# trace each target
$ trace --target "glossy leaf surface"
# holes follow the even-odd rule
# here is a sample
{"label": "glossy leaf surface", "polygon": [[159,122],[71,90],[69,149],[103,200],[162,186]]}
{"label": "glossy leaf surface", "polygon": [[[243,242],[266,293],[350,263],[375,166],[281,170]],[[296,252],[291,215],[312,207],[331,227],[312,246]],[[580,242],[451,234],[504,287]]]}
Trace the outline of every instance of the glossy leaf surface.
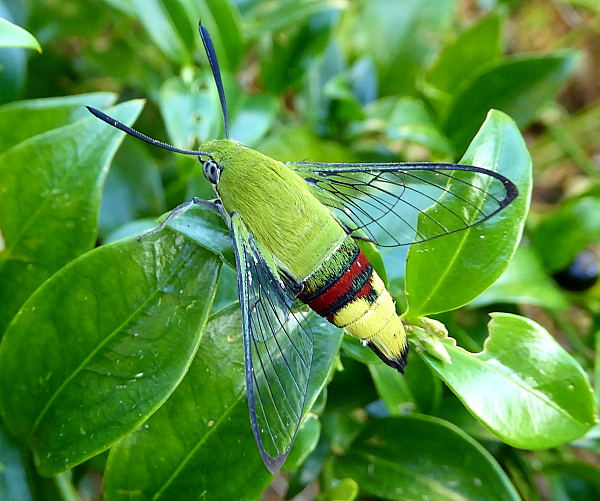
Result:
{"label": "glossy leaf surface", "polygon": [[[66,263],[93,247],[96,237],[98,211],[103,183],[108,171],[110,161],[123,137],[123,133],[91,117],[45,132],[17,144],[0,155],[0,222],[0,232],[4,245],[0,250],[0,283],[19,284],[13,288],[0,288],[0,333],[4,331],[8,323],[28,296],[43,282]],[[120,120],[131,123],[140,111],[142,103],[134,101],[117,106],[110,112]],[[36,114],[35,106],[29,112]],[[69,116],[69,111],[63,110]]]}
{"label": "glossy leaf surface", "polygon": [[504,441],[514,447],[526,449],[538,449],[560,445],[582,436],[596,421],[593,398],[587,377],[580,365],[555,340],[546,330],[532,320],[506,313],[494,313],[489,325],[490,335],[486,342],[484,351],[474,355],[454,345],[453,340],[446,340],[445,345],[452,359],[451,364],[441,362],[423,354],[424,359],[446,383],[475,417]]}
{"label": "glossy leaf surface", "polygon": [[[519,189],[519,196],[510,205],[490,219],[469,229],[416,245],[410,247],[406,268],[406,290],[408,309],[404,315],[410,319],[455,309],[469,302],[495,281],[506,268],[518,245],[528,208],[531,189],[531,160],[522,137],[512,120],[501,112],[492,111],[460,162],[469,165],[475,165],[496,170],[513,181]],[[422,217],[419,222],[419,231],[427,232],[428,218]],[[461,211],[467,209],[456,207]]]}
{"label": "glossy leaf surface", "polygon": [[[0,348],[0,404],[3,415],[10,430],[34,451],[40,472],[50,475],[65,470],[102,451],[133,430],[160,406],[183,377],[198,346],[213,297],[220,264],[217,257],[181,236],[166,230],[159,234],[142,240],[130,239],[101,247],[72,262],[48,281],[27,301],[8,330]],[[31,333],[35,331],[35,343],[31,343]]]}
{"label": "glossy leaf surface", "polygon": [[431,501],[444,501],[461,499],[495,501],[519,501],[519,496],[496,461],[483,447],[454,425],[433,417],[414,415],[376,420],[369,424],[353,444],[349,451],[334,463],[336,475],[340,478],[349,477],[355,479],[363,493],[389,500],[406,501],[425,498]]}
{"label": "glossy leaf surface", "polygon": [[[88,105],[100,108],[105,108],[113,104],[117,96],[111,93],[99,92],[64,97],[19,101],[0,106],[0,153],[28,139],[43,133],[90,117],[89,113],[84,106]],[[133,122],[133,116],[124,118]]]}
{"label": "glossy leaf surface", "polygon": [[[209,499],[256,499],[272,478],[262,462],[251,430],[245,388],[242,349],[241,318],[238,304],[211,316],[196,357],[187,375],[168,401],[141,427],[118,444],[111,453],[108,465],[105,494],[108,501],[130,499],[133,494],[140,500],[161,499],[195,500],[201,492]],[[341,339],[341,331],[321,319],[314,318],[311,326],[315,335],[316,346],[306,411],[310,410],[327,379]],[[230,481],[234,471],[236,482]]]}

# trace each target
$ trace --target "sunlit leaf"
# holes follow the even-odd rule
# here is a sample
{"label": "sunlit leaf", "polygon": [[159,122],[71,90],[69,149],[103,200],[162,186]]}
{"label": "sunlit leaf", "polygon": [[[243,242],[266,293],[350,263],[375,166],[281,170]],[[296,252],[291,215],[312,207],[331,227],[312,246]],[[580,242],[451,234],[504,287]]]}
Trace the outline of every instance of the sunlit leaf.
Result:
{"label": "sunlit leaf", "polygon": [[[455,309],[472,300],[496,280],[506,268],[518,245],[528,209],[531,190],[531,160],[522,136],[512,120],[502,113],[492,110],[460,163],[479,166],[498,171],[516,184],[520,195],[509,206],[487,221],[466,230],[411,246],[406,267],[406,290],[408,309],[405,314],[409,319]],[[419,224],[427,224],[428,220],[424,218]]]}
{"label": "sunlit leaf", "polygon": [[582,436],[596,421],[593,398],[587,376],[575,359],[564,350],[546,330],[532,320],[506,313],[494,313],[489,326],[490,334],[481,353],[472,354],[456,346],[450,338],[445,344],[453,363],[443,363],[424,354],[424,359],[447,384],[476,418],[504,441],[514,447],[526,449],[537,449],[558,446]]}
{"label": "sunlit leaf", "polygon": [[183,377],[199,344],[214,294],[220,263],[215,255],[168,229],[158,235],[141,239],[129,239],[95,249],[69,264],[49,280],[31,296],[7,331],[0,348],[0,408],[10,430],[34,451],[40,472],[52,475],[67,469],[104,450],[145,421],[166,399]]}
{"label": "sunlit leaf", "polygon": [[42,52],[42,50],[38,42],[33,35],[22,28],[4,19],[0,18],[0,47],[20,47],[32,49]]}

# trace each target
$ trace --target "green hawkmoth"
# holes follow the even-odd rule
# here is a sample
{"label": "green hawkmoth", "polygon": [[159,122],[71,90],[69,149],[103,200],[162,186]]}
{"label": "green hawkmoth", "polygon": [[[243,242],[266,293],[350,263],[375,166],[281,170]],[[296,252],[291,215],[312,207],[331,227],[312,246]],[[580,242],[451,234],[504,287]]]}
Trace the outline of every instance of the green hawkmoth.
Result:
{"label": "green hawkmoth", "polygon": [[[179,153],[198,156],[205,177],[214,187],[216,198],[209,201],[195,198],[176,207],[154,233],[194,205],[206,206],[222,215],[231,232],[237,268],[239,298],[242,314],[246,382],[252,429],[265,465],[273,474],[279,470],[290,450],[303,417],[314,346],[306,305],[372,349],[386,364],[403,373],[409,349],[405,331],[389,292],[357,244],[360,239],[385,247],[415,244],[465,229],[489,219],[518,197],[517,187],[504,176],[481,167],[441,163],[356,163],[278,162],[229,138],[227,106],[216,54],[208,31],[201,24],[199,28],[218,91],[224,120],[226,138],[205,142],[198,151],[183,150],[151,138],[113,119],[97,109],[88,108],[95,116],[129,134],[157,146]],[[419,216],[428,220],[426,234],[416,225]]]}

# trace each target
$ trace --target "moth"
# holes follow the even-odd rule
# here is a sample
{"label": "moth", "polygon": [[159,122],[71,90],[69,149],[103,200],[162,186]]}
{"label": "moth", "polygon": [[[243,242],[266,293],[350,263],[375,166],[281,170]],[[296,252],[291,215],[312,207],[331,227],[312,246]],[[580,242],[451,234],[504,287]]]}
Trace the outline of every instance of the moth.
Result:
{"label": "moth", "polygon": [[280,162],[251,149],[229,137],[227,105],[217,58],[208,31],[200,24],[199,29],[218,92],[224,121],[226,138],[208,141],[197,151],[180,149],[149,137],[123,124],[94,108],[87,107],[96,117],[134,137],[170,151],[199,157],[205,178],[214,186],[216,198],[209,200],[194,198],[176,207],[153,233],[162,229],[173,219],[195,205],[208,207],[222,216],[231,232],[237,270],[239,300],[242,312],[245,371],[251,426],[264,464],[273,475],[280,469],[288,454],[303,418],[314,349],[313,337],[308,321],[310,309],[360,340],[392,368],[404,373],[409,349],[406,333],[389,292],[357,242],[364,239],[384,248],[415,244],[469,228],[490,218],[509,205],[519,195],[516,186],[504,176],[481,167],[446,163],[356,163]]}

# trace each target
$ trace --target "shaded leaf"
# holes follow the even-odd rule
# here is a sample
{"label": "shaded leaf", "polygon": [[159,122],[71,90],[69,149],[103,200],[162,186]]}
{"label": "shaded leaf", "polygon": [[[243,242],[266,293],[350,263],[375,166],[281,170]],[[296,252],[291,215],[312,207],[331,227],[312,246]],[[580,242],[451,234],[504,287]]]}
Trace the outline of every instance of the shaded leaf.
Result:
{"label": "shaded leaf", "polygon": [[196,206],[191,208],[184,214],[172,220],[169,225],[172,229],[181,233],[198,244],[220,256],[223,261],[235,271],[235,262],[232,238],[228,228],[220,215],[202,206]]}
{"label": "shaded leaf", "polygon": [[444,117],[444,131],[459,152],[466,148],[470,139],[491,107],[500,110],[513,118],[519,127],[524,127],[531,122],[542,105],[551,100],[574,69],[578,59],[577,54],[572,51],[562,51],[547,56],[515,57],[505,59],[481,69],[479,73],[466,82],[455,96]]}
{"label": "shaded leaf", "polygon": [[161,111],[171,143],[175,146],[184,149],[190,149],[205,141],[219,137],[223,128],[223,120],[217,92],[212,75],[208,70],[197,75],[187,75],[183,77],[174,77],[164,82],[160,90],[160,105]]}
{"label": "shaded leaf", "polygon": [[551,272],[555,272],[568,266],[578,253],[591,243],[600,241],[600,197],[586,196],[565,203],[553,212],[544,217],[530,234],[531,242],[543,261],[544,266]]}
{"label": "shaded leaf", "polygon": [[292,2],[254,2],[245,13],[245,18],[248,19],[247,37],[252,40],[261,36],[267,33],[271,33],[307,24],[307,19],[320,12],[328,10],[341,10],[347,7],[349,0],[301,0]]}
{"label": "shaded leaf", "polygon": [[[68,262],[94,246],[96,238],[98,211],[103,183],[111,160],[124,134],[91,116],[87,119],[40,134],[11,148],[0,155],[0,234],[4,242],[4,248],[0,250],[0,283],[12,283],[12,288],[0,288],[0,333],[4,331],[11,319],[25,300],[37,287]],[[110,111],[120,121],[130,124],[140,111],[142,103],[136,100],[119,105]]]}
{"label": "shaded leaf", "polygon": [[240,60],[242,51],[238,14],[234,5],[228,2],[206,0],[201,2],[186,0],[167,1],[163,0],[133,0],[133,8],[137,17],[144,26],[155,43],[171,61],[182,66],[189,65],[196,50],[201,44],[197,29],[197,25],[200,20],[210,33],[222,67],[234,69]]}
{"label": "shaded leaf", "polygon": [[[141,218],[159,215],[166,210],[165,196],[162,185],[159,167],[150,155],[147,148],[139,141],[125,141],[116,154],[106,179],[103,191],[98,221],[98,238],[101,242],[106,243],[106,238],[113,232],[124,225]],[[141,230],[130,232],[127,236],[131,235]]]}
{"label": "shaded leaf", "polygon": [[557,310],[569,308],[569,303],[553,281],[549,277],[544,270],[537,256],[530,246],[520,245],[507,269],[493,285],[468,304],[471,308],[479,307],[496,303],[505,303],[530,304]]}
{"label": "shaded leaf", "polygon": [[388,500],[409,501],[426,498],[431,501],[443,501],[464,499],[494,501],[520,501],[519,496],[496,461],[484,448],[456,426],[436,418],[424,416],[413,415],[375,420],[367,426],[345,455],[335,461],[334,467],[337,478],[350,477],[357,482],[362,492]]}
{"label": "shaded leaf", "polygon": [[414,98],[408,97],[404,97],[397,100],[392,112],[387,121],[386,133],[388,137],[391,141],[398,140],[408,141],[420,144],[434,151],[444,154],[449,154],[452,150],[448,141],[434,124],[432,119],[423,102]]}
{"label": "shaded leaf", "polygon": [[501,54],[500,33],[502,19],[498,13],[494,12],[479,21],[468,29],[461,33],[459,37],[443,49],[433,66],[427,73],[426,78],[428,84],[445,93],[452,95],[468,76],[482,66],[499,58]]}
{"label": "shaded leaf", "polygon": [[173,62],[182,65],[191,63],[191,54],[188,53],[188,48],[183,37],[178,28],[184,29],[189,28],[186,23],[182,23],[178,26],[170,16],[168,9],[162,0],[132,0],[132,7],[135,11],[138,18],[153,39],[155,45]]}
{"label": "shaded leaf", "polygon": [[277,105],[277,100],[271,96],[259,94],[257,95],[253,94],[246,96],[244,94],[242,104],[238,104],[238,108],[233,121],[230,125],[230,136],[238,141],[250,147],[254,147],[264,136],[273,124],[276,117]]}
{"label": "shaded leaf", "polygon": [[361,54],[370,54],[374,58],[378,76],[380,96],[415,94],[415,78],[432,54],[432,40],[442,33],[451,20],[454,2],[447,0],[431,0],[428,4],[428,8],[424,9],[421,0],[375,0],[365,3],[362,12],[353,19],[353,24],[346,30],[350,39],[349,43],[355,46],[357,52]]}
{"label": "shaded leaf", "polygon": [[283,471],[291,471],[302,466],[309,454],[315,449],[320,437],[321,425],[317,416],[313,414],[309,414],[298,430],[296,438],[284,465]]}

